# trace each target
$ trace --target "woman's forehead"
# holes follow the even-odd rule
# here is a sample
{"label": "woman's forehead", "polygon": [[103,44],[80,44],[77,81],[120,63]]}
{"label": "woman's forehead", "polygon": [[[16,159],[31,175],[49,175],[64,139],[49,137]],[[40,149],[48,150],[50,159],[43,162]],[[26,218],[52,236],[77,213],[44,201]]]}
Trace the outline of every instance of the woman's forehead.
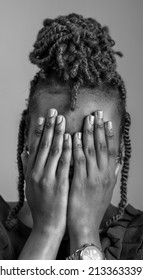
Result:
{"label": "woman's forehead", "polygon": [[[38,99],[37,105],[38,109],[38,113],[42,114],[46,117],[50,108],[54,108],[58,110],[59,114],[63,114],[63,115],[70,111],[71,99],[71,93],[69,89],[61,87],[53,91],[53,89],[52,88],[46,89],[42,89],[39,94]],[[80,115],[82,111],[89,114],[92,113],[89,111],[93,110],[94,111],[102,109],[101,107],[103,107],[105,112],[110,110],[110,113],[113,113],[115,107],[111,98],[102,98],[100,92],[92,90],[88,89],[80,89],[78,94],[77,95],[76,106],[73,114],[81,112],[80,113]]]}
{"label": "woman's forehead", "polygon": [[98,97],[97,92],[96,95],[90,93],[85,90],[79,93],[77,97],[76,106],[74,111],[71,111],[70,108],[71,101],[69,92],[64,90],[57,93],[54,92],[54,94],[44,89],[40,94],[38,98],[38,102],[36,112],[36,114],[32,114],[31,125],[35,127],[37,120],[37,118],[42,116],[46,118],[48,114],[48,110],[51,108],[55,108],[58,112],[59,115],[64,115],[66,119],[66,132],[70,133],[71,135],[78,131],[82,131],[83,121],[85,117],[93,113],[98,110],[103,110],[104,116],[104,121],[112,121],[113,123],[113,127],[116,127],[116,130],[119,130],[120,121],[119,116],[115,107],[116,107],[114,102],[110,99],[102,101]]}

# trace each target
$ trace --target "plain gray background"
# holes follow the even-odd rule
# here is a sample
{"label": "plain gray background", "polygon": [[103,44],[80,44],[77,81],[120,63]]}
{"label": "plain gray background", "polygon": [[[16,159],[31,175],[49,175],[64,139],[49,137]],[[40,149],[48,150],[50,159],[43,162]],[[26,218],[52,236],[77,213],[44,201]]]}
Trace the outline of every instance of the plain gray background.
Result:
{"label": "plain gray background", "polygon": [[[132,120],[131,136],[133,149],[128,187],[128,202],[137,208],[143,209],[143,184],[142,180],[143,168],[143,127],[142,123],[143,117],[143,95],[142,91],[143,71],[143,21],[142,17],[143,11],[143,0],[81,0],[23,0],[0,0],[0,133],[0,194],[8,201],[13,201],[17,200],[17,175],[16,154],[18,127],[21,113],[25,106],[25,100],[28,96],[29,90],[29,83],[37,69],[28,60],[28,55],[36,38],[37,32],[42,26],[43,19],[60,15],[76,12],[88,17],[92,17],[98,20],[101,24],[109,26],[111,35],[116,42],[115,49],[120,50],[124,53],[124,57],[118,60],[118,71],[122,76],[126,83],[128,98],[128,109],[131,114]],[[116,185],[112,201],[116,206],[119,201],[119,189]]]}

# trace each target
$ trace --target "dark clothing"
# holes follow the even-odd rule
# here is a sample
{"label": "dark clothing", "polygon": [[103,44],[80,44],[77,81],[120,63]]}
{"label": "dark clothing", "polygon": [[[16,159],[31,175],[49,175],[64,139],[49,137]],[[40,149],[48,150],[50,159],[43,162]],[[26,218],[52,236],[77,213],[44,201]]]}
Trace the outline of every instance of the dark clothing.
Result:
{"label": "dark clothing", "polygon": [[[127,260],[132,259],[139,260],[143,259],[143,211],[138,210],[129,204],[127,205],[123,218],[117,222],[113,224],[107,229],[106,233],[101,233],[100,236],[101,243],[107,260],[118,259],[125,259]],[[19,220],[18,221],[18,226],[10,232],[5,228],[4,223],[6,219],[8,211],[10,207],[6,201],[0,196],[0,260],[13,260],[18,259],[18,257],[23,248],[26,241],[31,233],[31,229]],[[63,260],[70,255],[69,248],[69,239],[65,236],[63,239],[58,252],[57,259],[61,259]],[[117,207],[110,204],[105,214],[101,225],[105,223],[106,220],[114,215],[117,211]]]}

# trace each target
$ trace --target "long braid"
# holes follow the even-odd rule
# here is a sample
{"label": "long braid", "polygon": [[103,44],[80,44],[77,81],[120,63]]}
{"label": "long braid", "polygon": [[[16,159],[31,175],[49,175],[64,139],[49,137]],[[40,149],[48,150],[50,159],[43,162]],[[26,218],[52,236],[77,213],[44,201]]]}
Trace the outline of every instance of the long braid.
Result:
{"label": "long braid", "polygon": [[24,203],[25,194],[24,193],[24,180],[23,167],[21,157],[22,152],[24,151],[25,139],[27,137],[28,133],[28,119],[30,112],[31,105],[30,103],[30,99],[31,101],[34,94],[35,88],[36,87],[40,77],[43,78],[43,74],[42,71],[39,71],[34,77],[30,84],[30,89],[29,102],[27,105],[27,109],[25,109],[22,113],[21,120],[20,120],[18,136],[17,153],[17,157],[18,177],[18,186],[17,186],[19,198],[18,202],[9,212],[5,222],[5,225],[8,230],[11,230],[18,225],[18,220],[16,216],[22,207]]}
{"label": "long braid", "polygon": [[125,119],[124,130],[123,135],[125,150],[125,154],[123,160],[123,164],[121,172],[121,183],[120,188],[121,198],[120,202],[118,206],[118,212],[113,217],[106,221],[105,225],[103,225],[103,228],[99,231],[101,232],[103,231],[112,224],[116,222],[120,219],[121,219],[124,213],[127,202],[127,185],[129,170],[129,166],[131,155],[131,142],[129,134],[129,130],[131,122],[130,116],[129,113],[126,112]]}
{"label": "long braid", "polygon": [[16,216],[19,211],[23,205],[24,201],[24,180],[23,167],[21,159],[21,153],[23,152],[25,139],[25,130],[26,120],[27,110],[24,110],[22,114],[22,116],[19,127],[18,139],[17,152],[17,163],[19,176],[18,177],[18,188],[19,200],[16,206],[12,208],[9,212],[9,213],[5,222],[6,227],[10,230],[17,225],[17,220]]}
{"label": "long braid", "polygon": [[[46,81],[48,84],[48,77],[53,73],[62,81],[69,84],[71,88],[71,110],[75,110],[79,89],[81,87],[87,87],[101,89],[105,88],[118,89],[120,104],[120,109],[122,117],[122,135],[125,147],[125,155],[123,159],[123,164],[121,174],[121,184],[120,188],[121,198],[118,208],[118,213],[106,222],[105,228],[106,227],[119,220],[124,213],[127,201],[127,183],[129,168],[129,162],[131,155],[131,145],[129,136],[130,118],[129,114],[126,111],[126,91],[124,83],[122,79],[116,70],[117,66],[116,61],[116,55],[122,57],[122,53],[113,49],[115,42],[110,36],[108,27],[103,27],[95,20],[91,18],[83,18],[83,16],[73,13],[66,16],[60,16],[55,19],[48,19],[44,20],[42,29],[38,33],[36,41],[33,46],[34,48],[29,56],[31,63],[35,64],[41,69],[35,76],[30,85],[30,91],[28,107],[28,116],[34,109],[33,102],[33,97],[36,97],[36,89],[38,84],[40,85],[42,81]],[[23,172],[20,159],[18,165],[19,172]],[[20,131],[21,134],[28,130],[27,125],[26,128],[21,128]],[[12,213],[18,213],[19,205]],[[22,146],[25,142],[20,141],[19,145]],[[13,216],[14,215],[9,216],[9,221]],[[106,95],[110,93],[110,91],[107,91]],[[23,151],[19,149],[19,154]],[[21,173],[21,178],[23,178]]]}
{"label": "long braid", "polygon": [[129,169],[131,154],[131,142],[129,134],[129,132],[131,121],[129,113],[126,112],[125,121],[123,137],[124,138],[125,154],[123,160],[123,167],[121,173],[121,202],[119,204],[119,211],[120,215],[123,215],[124,209],[126,205],[127,201],[127,191],[126,189],[128,177]]}

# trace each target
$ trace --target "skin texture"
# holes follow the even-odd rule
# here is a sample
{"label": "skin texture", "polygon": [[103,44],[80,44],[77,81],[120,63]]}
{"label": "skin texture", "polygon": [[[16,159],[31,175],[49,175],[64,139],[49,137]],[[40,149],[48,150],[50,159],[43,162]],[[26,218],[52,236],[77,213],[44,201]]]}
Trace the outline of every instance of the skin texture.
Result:
{"label": "skin texture", "polygon": [[119,135],[120,119],[116,109],[115,102],[110,99],[103,101],[98,98],[98,92],[95,96],[95,89],[91,90],[89,95],[89,89],[80,89],[77,101],[76,110],[71,112],[70,107],[70,93],[68,93],[68,89],[61,86],[60,85],[56,87],[50,86],[50,89],[46,89],[46,88],[39,90],[38,106],[37,106],[35,114],[32,114],[31,119],[30,128],[27,143],[28,149],[29,149],[32,136],[32,132],[35,128],[38,117],[42,117],[46,118],[49,109],[54,108],[57,110],[59,115],[64,115],[66,119],[66,125],[65,132],[70,133],[73,138],[74,133],[79,131],[80,132],[82,131],[84,118],[90,114],[94,114],[95,111],[99,110],[103,110],[104,114],[104,122],[112,120],[113,125],[114,129],[114,133],[115,147],[118,154],[119,147]]}
{"label": "skin texture", "polygon": [[[67,224],[69,229],[71,252],[72,253],[81,246],[86,243],[93,243],[101,247],[99,236],[99,227],[106,210],[110,203],[117,178],[117,170],[116,157],[119,151],[119,136],[120,120],[114,101],[107,102],[99,100],[98,94],[89,94],[88,89],[80,90],[75,111],[73,112],[69,110],[69,97],[64,88],[57,86],[52,95],[53,88],[44,88],[40,90],[40,95],[35,113],[31,117],[30,127],[27,142],[27,146],[29,151],[29,155],[22,155],[23,164],[26,181],[26,196],[32,215],[33,228],[32,233],[20,257],[21,259],[25,258],[54,259],[56,255]],[[49,125],[49,108],[55,108],[57,113],[52,120],[53,126]],[[59,125],[56,125],[57,121],[57,114],[64,116],[61,130],[59,130]],[[34,240],[40,240],[33,256],[33,252],[29,248]],[[104,120],[98,118],[97,111],[104,111]],[[68,143],[64,141],[64,133],[68,133],[69,137]],[[39,117],[43,117],[43,124],[36,124]],[[112,122],[113,129],[108,130],[108,120]],[[56,235],[57,242],[53,248],[53,237],[51,237]],[[91,125],[88,116],[93,115],[93,122]],[[39,247],[44,249],[39,253]],[[49,240],[45,250],[45,243]],[[71,175],[69,180],[69,169]],[[48,122],[48,129],[45,128]],[[56,148],[58,144],[58,153]],[[53,253],[51,256],[51,247]],[[78,134],[75,132],[83,132]]]}

